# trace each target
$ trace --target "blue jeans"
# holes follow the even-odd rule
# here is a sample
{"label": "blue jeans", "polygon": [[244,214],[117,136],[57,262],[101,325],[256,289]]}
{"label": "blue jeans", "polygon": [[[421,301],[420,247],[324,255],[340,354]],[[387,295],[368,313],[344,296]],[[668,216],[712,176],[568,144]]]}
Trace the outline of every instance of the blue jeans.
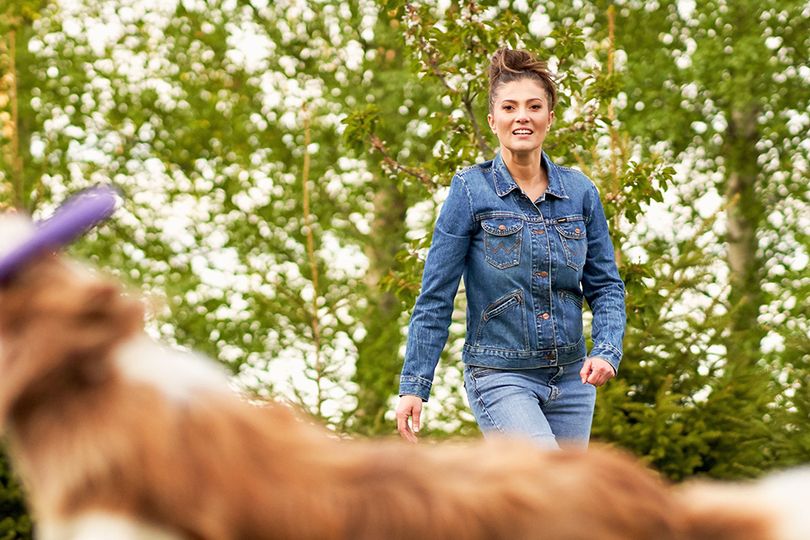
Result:
{"label": "blue jeans", "polygon": [[579,375],[584,359],[560,366],[515,370],[506,370],[473,366],[464,366],[464,381],[470,405],[477,422],[485,436],[494,433],[527,436],[544,448],[575,447],[586,448],[589,440],[597,388],[589,384],[583,384]]}

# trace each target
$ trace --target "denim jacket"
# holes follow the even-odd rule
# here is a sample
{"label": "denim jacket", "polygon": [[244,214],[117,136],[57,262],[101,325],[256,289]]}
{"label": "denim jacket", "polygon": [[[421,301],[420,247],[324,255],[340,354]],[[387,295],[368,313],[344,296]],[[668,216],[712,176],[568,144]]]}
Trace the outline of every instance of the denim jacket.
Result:
{"label": "denim jacket", "polygon": [[422,287],[410,321],[399,392],[428,399],[435,370],[448,336],[454,299],[463,274],[467,299],[466,338],[461,359],[468,365],[507,369],[524,369],[561,365],[577,361],[586,356],[582,316],[584,297],[593,311],[591,356],[603,357],[617,370],[622,354],[622,342],[626,321],[623,283],[619,276],[604,211],[596,187],[582,172],[553,164],[544,152],[541,157],[548,176],[548,186],[543,196],[533,203],[513,180],[499,153],[494,159],[459,171],[454,177],[436,223],[423,274]]}

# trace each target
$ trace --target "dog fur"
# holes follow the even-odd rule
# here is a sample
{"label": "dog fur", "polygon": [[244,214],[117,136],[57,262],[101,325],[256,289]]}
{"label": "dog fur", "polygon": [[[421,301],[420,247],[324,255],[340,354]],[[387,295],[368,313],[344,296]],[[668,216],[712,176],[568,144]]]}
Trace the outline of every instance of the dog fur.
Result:
{"label": "dog fur", "polygon": [[796,496],[810,487],[810,471],[743,486],[696,484],[674,489],[628,455],[601,447],[582,452],[543,452],[523,441],[506,439],[484,440],[468,444],[410,445],[397,441],[342,441],[282,404],[253,405],[231,392],[224,374],[206,360],[158,345],[142,333],[142,304],[112,283],[49,254],[30,264],[0,290],[0,428],[5,431],[15,469],[23,479],[41,539],[320,539],[561,539],[632,540],[636,539],[797,540],[810,538],[810,527]]}

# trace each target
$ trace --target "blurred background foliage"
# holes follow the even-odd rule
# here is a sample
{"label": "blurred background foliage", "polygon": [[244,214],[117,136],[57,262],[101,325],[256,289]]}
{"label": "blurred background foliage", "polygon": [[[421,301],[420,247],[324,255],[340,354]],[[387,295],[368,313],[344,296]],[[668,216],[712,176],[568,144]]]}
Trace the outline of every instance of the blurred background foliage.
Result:
{"label": "blurred background foliage", "polygon": [[[593,438],[629,449],[673,480],[699,475],[727,478],[753,477],[767,470],[810,461],[810,384],[808,200],[810,9],[805,1],[515,1],[229,0],[17,0],[0,3],[0,205],[44,216],[78,188],[114,181],[125,195],[117,217],[71,249],[143,292],[150,308],[149,331],[173,344],[205,351],[233,371],[235,384],[259,398],[290,399],[340,433],[369,436],[393,433],[392,413],[408,317],[416,295],[433,221],[456,169],[491,157],[498,144],[485,125],[488,58],[498,46],[525,47],[548,59],[560,80],[557,120],[544,149],[558,162],[584,170],[599,187],[611,223],[620,269],[627,285],[628,328],[620,376],[599,391]],[[427,440],[478,435],[464,400],[458,359],[464,332],[463,286],[423,430]],[[20,495],[0,464],[0,506]],[[0,519],[0,536],[16,526],[23,537],[31,526],[21,509],[19,518]]]}

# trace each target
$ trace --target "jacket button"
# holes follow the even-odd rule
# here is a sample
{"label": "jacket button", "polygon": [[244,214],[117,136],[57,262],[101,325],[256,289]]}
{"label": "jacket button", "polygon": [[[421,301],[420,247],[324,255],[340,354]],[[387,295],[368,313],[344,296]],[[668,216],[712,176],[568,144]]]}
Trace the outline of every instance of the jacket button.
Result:
{"label": "jacket button", "polygon": [[534,229],[531,231],[535,234],[544,234],[545,232],[545,230],[543,229]]}
{"label": "jacket button", "polygon": [[502,231],[505,230],[506,230],[506,226],[502,224],[500,225],[499,225],[498,229]]}
{"label": "jacket button", "polygon": [[539,271],[539,276],[543,278],[547,277],[548,275],[549,274],[545,271],[541,271],[540,273]]}
{"label": "jacket button", "polygon": [[538,316],[545,320],[549,319],[550,317],[549,313],[545,312]]}
{"label": "jacket button", "polygon": [[581,231],[582,230],[578,227],[576,228],[575,229],[575,233],[580,233]]}

